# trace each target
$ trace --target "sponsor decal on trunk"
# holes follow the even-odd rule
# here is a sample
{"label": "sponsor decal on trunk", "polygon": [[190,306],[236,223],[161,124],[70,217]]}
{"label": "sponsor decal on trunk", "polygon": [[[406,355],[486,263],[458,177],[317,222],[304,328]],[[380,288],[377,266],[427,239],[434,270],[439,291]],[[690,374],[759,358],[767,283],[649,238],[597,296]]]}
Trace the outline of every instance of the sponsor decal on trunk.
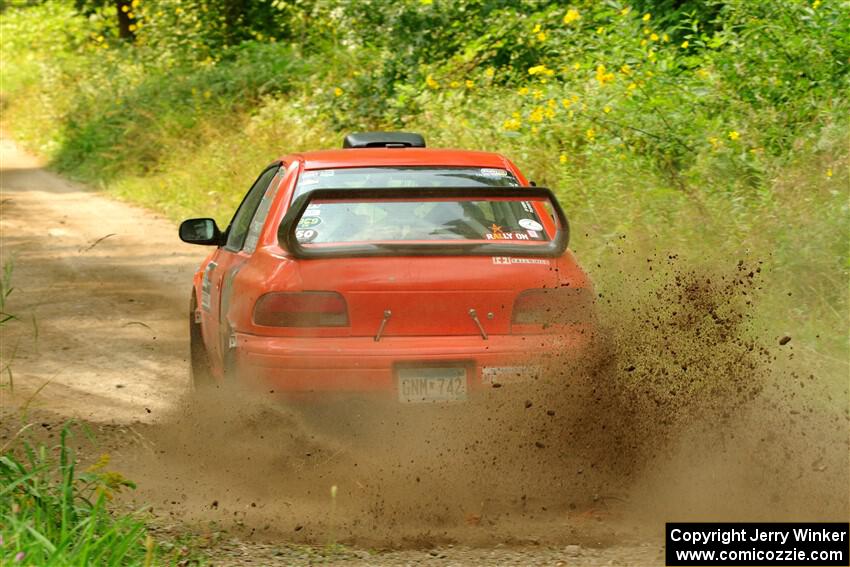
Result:
{"label": "sponsor decal on trunk", "polygon": [[543,258],[520,258],[501,256],[494,256],[492,259],[494,265],[528,264],[539,265],[550,265],[550,260]]}

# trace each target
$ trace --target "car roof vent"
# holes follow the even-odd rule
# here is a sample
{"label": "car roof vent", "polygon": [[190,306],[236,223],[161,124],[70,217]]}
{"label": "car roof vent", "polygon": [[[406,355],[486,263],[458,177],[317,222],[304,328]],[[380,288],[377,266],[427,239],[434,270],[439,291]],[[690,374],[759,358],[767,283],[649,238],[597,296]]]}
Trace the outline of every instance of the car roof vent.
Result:
{"label": "car roof vent", "polygon": [[409,147],[424,148],[426,145],[423,136],[417,133],[399,132],[363,132],[359,133],[353,133],[344,137],[343,148],[377,148],[381,147],[390,148],[402,148]]}

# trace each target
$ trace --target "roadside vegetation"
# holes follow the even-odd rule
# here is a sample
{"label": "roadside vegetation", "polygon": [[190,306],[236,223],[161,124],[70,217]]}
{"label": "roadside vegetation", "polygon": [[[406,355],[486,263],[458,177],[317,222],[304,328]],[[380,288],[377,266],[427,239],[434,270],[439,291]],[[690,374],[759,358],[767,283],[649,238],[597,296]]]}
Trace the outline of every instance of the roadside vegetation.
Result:
{"label": "roadside vegetation", "polygon": [[110,513],[106,505],[116,491],[134,485],[118,473],[107,471],[108,455],[82,472],[77,471],[75,459],[68,440],[71,430],[70,425],[62,429],[59,444],[55,451],[44,445],[33,445],[23,439],[17,440],[15,448],[4,446],[0,460],[0,534],[4,540],[0,544],[0,560],[5,565],[152,565],[155,549],[153,539],[145,538],[146,524],[133,514],[117,516]]}

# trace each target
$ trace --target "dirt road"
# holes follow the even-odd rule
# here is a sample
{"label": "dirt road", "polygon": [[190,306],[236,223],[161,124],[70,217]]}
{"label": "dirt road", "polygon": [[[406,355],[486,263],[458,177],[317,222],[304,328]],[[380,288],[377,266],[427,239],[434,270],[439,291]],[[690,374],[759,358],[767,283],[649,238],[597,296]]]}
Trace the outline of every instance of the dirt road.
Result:
{"label": "dirt road", "polygon": [[[219,532],[204,552],[218,564],[403,564],[501,565],[506,564],[633,565],[656,564],[661,560],[659,544],[598,539],[594,534],[613,530],[581,529],[581,525],[600,523],[598,515],[581,509],[557,521],[557,538],[513,537],[511,523],[491,528],[479,527],[480,516],[468,516],[461,528],[479,535],[459,540],[426,526],[420,535],[402,540],[403,551],[394,546],[392,538],[368,540],[372,552],[361,549],[355,536],[346,548],[320,546],[329,522],[325,496],[298,501],[295,488],[275,497],[275,485],[259,486],[261,478],[280,470],[281,458],[292,471],[292,480],[324,475],[331,460],[341,463],[331,473],[345,478],[348,462],[332,446],[304,450],[301,441],[286,446],[307,454],[281,455],[265,449],[238,451],[245,432],[229,447],[232,458],[214,478],[198,482],[199,471],[218,463],[221,444],[228,444],[227,418],[215,414],[215,436],[208,439],[203,422],[187,449],[185,426],[181,435],[171,424],[188,389],[186,316],[191,276],[206,250],[179,243],[174,223],[132,205],[114,201],[44,170],[41,163],[6,139],[0,141],[2,212],[0,219],[3,264],[11,265],[12,292],[5,308],[18,319],[2,328],[3,386],[0,390],[0,416],[6,436],[16,427],[23,408],[38,415],[43,427],[48,429],[73,416],[99,430],[108,449],[130,454],[124,472],[139,482],[142,501],[159,511],[155,524],[171,532],[198,532],[201,520],[217,520],[234,508],[235,524],[244,527],[247,515],[240,507],[267,509],[235,539]],[[377,486],[378,518],[398,487]],[[326,469],[303,469],[311,456],[321,455]],[[246,476],[238,469],[248,462],[261,472]],[[277,523],[263,536],[252,536],[261,524]],[[228,474],[243,484],[234,496]],[[461,544],[475,540],[489,542],[478,547]],[[348,525],[358,526],[360,518],[351,517]],[[415,503],[402,513],[415,515]],[[247,430],[253,435],[258,424],[251,422]],[[229,497],[214,497],[222,487]],[[292,437],[284,425],[277,432]],[[538,529],[550,532],[551,521]],[[192,508],[198,514],[181,515]],[[313,526],[310,514],[319,518]]]}
{"label": "dirt road", "polygon": [[151,421],[186,389],[186,316],[192,271],[205,251],[185,245],[177,239],[174,224],[137,207],[111,200],[43,170],[38,160],[22,152],[8,139],[0,141],[2,169],[2,263],[12,263],[12,290],[7,307],[19,320],[4,329],[2,352],[5,365],[10,364],[14,388],[0,390],[4,408],[26,400],[39,390],[29,405],[92,421]]}

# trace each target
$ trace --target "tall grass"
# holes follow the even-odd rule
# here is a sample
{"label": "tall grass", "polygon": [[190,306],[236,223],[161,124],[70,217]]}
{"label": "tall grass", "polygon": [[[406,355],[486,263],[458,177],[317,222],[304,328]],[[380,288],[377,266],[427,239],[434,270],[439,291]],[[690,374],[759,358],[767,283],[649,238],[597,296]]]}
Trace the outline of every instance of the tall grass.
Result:
{"label": "tall grass", "polygon": [[105,471],[106,458],[83,472],[77,470],[74,454],[69,445],[70,426],[66,425],[61,431],[59,445],[53,449],[23,441],[13,450],[3,446],[0,462],[0,565],[17,564],[47,566],[88,566],[151,565],[154,557],[154,545],[146,535],[146,525],[133,514],[113,514],[107,507],[114,492],[135,485],[117,473]]}

